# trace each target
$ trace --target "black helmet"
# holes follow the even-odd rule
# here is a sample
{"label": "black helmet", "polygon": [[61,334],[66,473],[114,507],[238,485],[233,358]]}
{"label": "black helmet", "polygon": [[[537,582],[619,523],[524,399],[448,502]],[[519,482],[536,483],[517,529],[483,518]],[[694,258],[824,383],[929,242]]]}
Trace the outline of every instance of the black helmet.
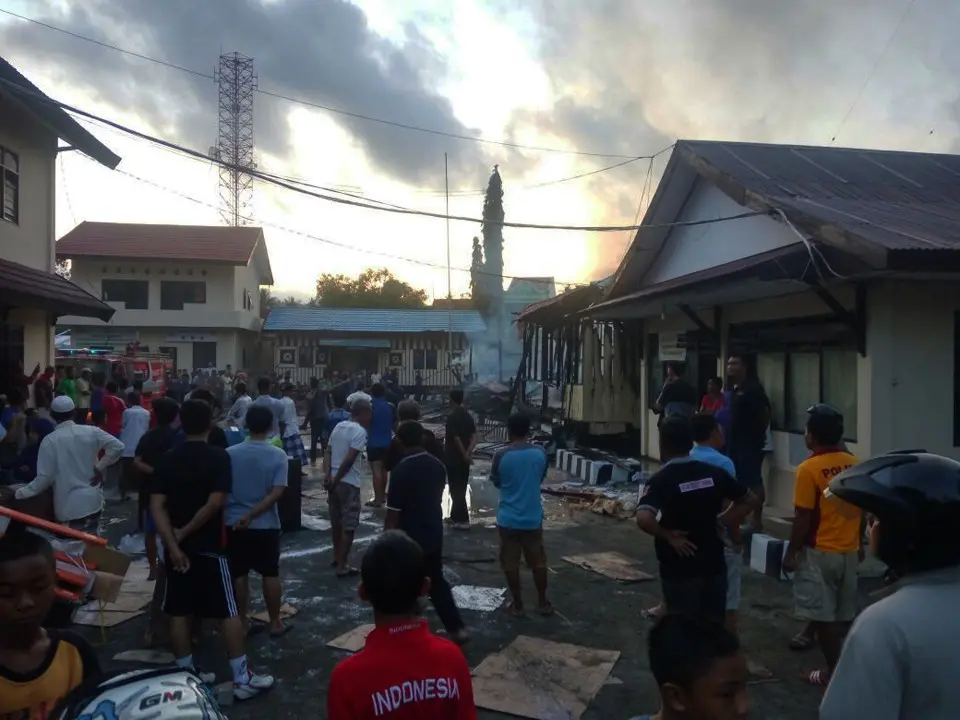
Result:
{"label": "black helmet", "polygon": [[907,572],[960,563],[960,537],[956,537],[955,529],[960,525],[960,462],[921,450],[906,450],[877,456],[849,468],[832,479],[824,497],[836,497],[877,517],[880,521],[881,546],[880,559],[898,571]]}

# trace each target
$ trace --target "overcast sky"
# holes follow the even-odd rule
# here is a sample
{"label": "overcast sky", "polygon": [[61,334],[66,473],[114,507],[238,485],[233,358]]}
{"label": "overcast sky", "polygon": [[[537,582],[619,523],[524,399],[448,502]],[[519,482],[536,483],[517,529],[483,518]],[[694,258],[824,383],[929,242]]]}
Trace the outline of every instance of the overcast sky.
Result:
{"label": "overcast sky", "polygon": [[[394,0],[0,0],[0,7],[97,40],[205,73],[212,73],[221,51],[253,56],[261,89],[321,105],[459,135],[592,153],[650,155],[679,137],[814,144],[949,151],[957,146],[960,50],[953,36],[960,23],[960,3],[949,0],[849,0],[839,4],[802,0]],[[487,178],[494,163],[502,169],[507,220],[572,225],[629,224],[635,217],[649,163],[643,160],[583,180],[529,187],[613,164],[619,159],[520,149],[395,128],[257,94],[254,115],[258,167],[403,206],[443,212],[444,152],[448,153],[452,214],[479,217]],[[213,81],[161,66],[0,14],[0,46],[4,55],[52,97],[204,153],[217,139],[217,88]],[[310,294],[316,274],[384,266],[437,297],[447,294],[445,222],[338,206],[256,183],[255,218],[265,227],[278,294]],[[214,168],[91,124],[91,129],[123,158],[119,172],[111,172],[76,154],[64,154],[58,169],[57,235],[84,221],[218,223],[218,173]],[[561,283],[596,279],[616,267],[628,235],[506,229],[506,274],[555,276]],[[467,268],[475,225],[452,222],[452,265]],[[453,270],[453,294],[467,291],[468,274]],[[408,257],[440,267],[427,267],[384,256]],[[346,250],[296,233],[303,233],[349,246]],[[654,179],[667,160],[654,161]]]}

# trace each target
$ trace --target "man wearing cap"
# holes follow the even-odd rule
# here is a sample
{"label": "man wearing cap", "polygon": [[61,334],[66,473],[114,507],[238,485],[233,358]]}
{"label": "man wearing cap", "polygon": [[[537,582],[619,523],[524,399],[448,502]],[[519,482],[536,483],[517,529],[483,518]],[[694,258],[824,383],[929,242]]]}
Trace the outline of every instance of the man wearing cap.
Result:
{"label": "man wearing cap", "polygon": [[[120,460],[124,451],[124,445],[119,439],[93,425],[79,425],[74,422],[76,408],[73,400],[67,395],[55,397],[50,405],[51,415],[58,427],[41,442],[38,455],[36,479],[15,491],[15,499],[24,499],[36,496],[52,487],[53,491],[54,511],[57,521],[75,529],[98,534],[103,502],[102,484],[95,476]],[[102,451],[103,457],[98,459]]]}

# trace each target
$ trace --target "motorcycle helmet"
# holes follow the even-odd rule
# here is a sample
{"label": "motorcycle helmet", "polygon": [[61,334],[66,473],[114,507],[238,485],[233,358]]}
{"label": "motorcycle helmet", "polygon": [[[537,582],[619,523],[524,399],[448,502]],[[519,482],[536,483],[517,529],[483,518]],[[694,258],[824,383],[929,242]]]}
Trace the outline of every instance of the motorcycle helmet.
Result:
{"label": "motorcycle helmet", "polygon": [[877,556],[898,574],[922,571],[960,564],[960,540],[955,533],[960,521],[960,462],[921,450],[906,450],[877,456],[849,468],[832,479],[825,493],[825,497],[835,497],[851,504],[876,517],[880,523]]}
{"label": "motorcycle helmet", "polygon": [[212,691],[193,670],[177,667],[123,672],[83,683],[68,694],[49,717],[61,720],[226,720]]}

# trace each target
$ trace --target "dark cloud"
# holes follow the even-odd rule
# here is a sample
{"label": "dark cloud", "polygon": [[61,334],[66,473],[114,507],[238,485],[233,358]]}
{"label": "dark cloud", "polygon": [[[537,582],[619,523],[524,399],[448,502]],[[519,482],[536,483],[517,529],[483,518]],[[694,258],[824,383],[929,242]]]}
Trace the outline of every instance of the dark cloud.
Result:
{"label": "dark cloud", "polygon": [[[457,120],[448,101],[437,89],[444,67],[427,38],[410,27],[405,42],[399,46],[372,32],[361,9],[343,0],[288,0],[266,3],[255,0],[164,0],[85,0],[65,6],[52,0],[38,0],[31,4],[30,16],[69,30],[182,66],[212,73],[220,53],[235,51],[253,57],[262,89],[393,121],[464,135],[480,135]],[[12,22],[0,27],[0,47],[28,73],[39,66],[64,82],[82,87],[115,107],[135,111],[154,128],[168,130],[182,143],[203,151],[216,141],[217,94],[214,82],[119,54],[30,23]],[[446,150],[450,155],[451,172],[459,176],[484,178],[495,155],[484,145],[389,127],[340,115],[330,115],[356,139],[374,166],[401,181],[437,185],[442,182],[442,164],[436,160]],[[298,144],[311,140],[291,136],[286,119],[295,104],[258,94],[255,109],[255,136],[260,150],[286,159],[296,155]]]}
{"label": "dark cloud", "polygon": [[[768,0],[595,0],[589,3],[564,0],[540,0],[528,6],[538,29],[537,51],[558,101],[550,112],[532,116],[523,110],[513,120],[565,139],[581,150],[646,154],[679,137],[827,145],[836,134],[837,144],[925,150],[947,150],[958,133],[960,85],[955,72],[960,56],[953,29],[960,23],[960,4],[952,0],[851,0],[840,4],[811,0],[772,2]],[[636,163],[626,170],[596,177],[590,184],[602,221],[632,220],[647,165]],[[610,245],[623,245],[628,238],[598,238],[596,275],[614,267],[617,255],[609,251]],[[504,0],[484,0],[492,9]]]}

